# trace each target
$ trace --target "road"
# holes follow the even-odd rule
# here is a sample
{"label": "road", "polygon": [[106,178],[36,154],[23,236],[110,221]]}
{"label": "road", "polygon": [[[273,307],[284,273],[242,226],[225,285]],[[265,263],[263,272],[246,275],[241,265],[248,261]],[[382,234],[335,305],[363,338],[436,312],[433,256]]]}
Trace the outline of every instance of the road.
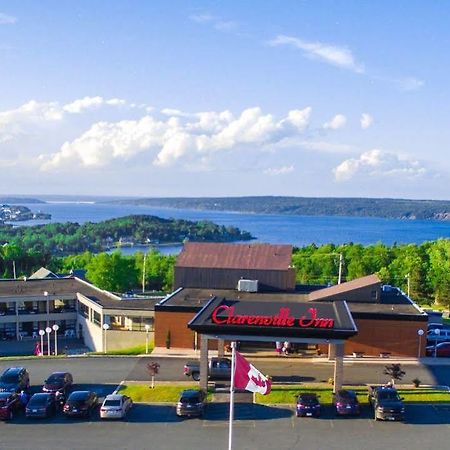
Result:
{"label": "road", "polygon": [[[237,404],[235,409],[234,436],[234,448],[241,450],[283,450],[298,449],[321,450],[325,449],[340,450],[384,450],[392,448],[414,450],[434,449],[439,450],[448,448],[448,438],[450,431],[450,408],[446,406],[407,406],[405,423],[393,422],[375,422],[368,407],[364,409],[360,418],[336,418],[329,407],[319,419],[295,418],[292,408],[244,404]],[[177,417],[173,406],[137,404],[125,422],[101,422],[97,417],[89,421],[66,419],[60,415],[46,420],[28,420],[20,415],[11,422],[0,422],[0,450],[31,449],[35,450],[60,448],[75,449],[97,449],[114,448],[162,450],[189,449],[207,450],[213,449],[226,449],[228,444],[228,404],[210,404],[203,419],[181,419]]]}
{"label": "road", "polygon": [[[81,386],[95,384],[106,389],[111,385],[117,384],[123,380],[142,381],[148,381],[149,377],[146,368],[146,364],[152,361],[157,361],[161,367],[157,379],[167,381],[176,381],[187,380],[183,373],[183,367],[186,360],[181,358],[123,357],[79,357],[75,358],[47,359],[38,360],[30,359],[10,361],[0,360],[0,371],[11,366],[24,366],[28,368],[32,385],[40,385],[52,371],[66,370],[72,373],[76,384]],[[265,374],[270,374],[276,382],[326,382],[333,374],[333,364],[325,361],[316,363],[299,359],[290,358],[282,359],[273,358],[269,359],[255,359],[251,360],[254,365]],[[384,361],[377,364],[357,362],[344,364],[344,384],[384,383],[388,378],[383,374],[384,366],[390,362]],[[438,385],[450,385],[450,365],[431,365],[401,364],[406,373],[403,382],[409,383],[416,377],[420,379],[423,384]]]}

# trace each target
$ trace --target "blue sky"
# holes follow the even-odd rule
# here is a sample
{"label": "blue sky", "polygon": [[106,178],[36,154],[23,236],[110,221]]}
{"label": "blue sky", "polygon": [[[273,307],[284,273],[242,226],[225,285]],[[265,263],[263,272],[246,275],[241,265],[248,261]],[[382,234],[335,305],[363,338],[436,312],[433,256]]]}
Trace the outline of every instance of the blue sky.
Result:
{"label": "blue sky", "polygon": [[231,2],[139,1],[32,1],[10,2],[0,0],[0,194],[68,194],[161,196],[205,196],[270,195],[392,197],[449,199],[450,165],[446,152],[450,141],[449,92],[448,86],[450,30],[450,5],[445,2],[403,1],[235,1]]}

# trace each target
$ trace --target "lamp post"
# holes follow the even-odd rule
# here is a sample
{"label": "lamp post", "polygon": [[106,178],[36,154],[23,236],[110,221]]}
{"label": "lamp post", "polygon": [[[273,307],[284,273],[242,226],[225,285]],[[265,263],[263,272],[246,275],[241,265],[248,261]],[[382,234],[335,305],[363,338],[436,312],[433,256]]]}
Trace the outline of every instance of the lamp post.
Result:
{"label": "lamp post", "polygon": [[57,338],[57,331],[59,330],[59,326],[56,324],[55,323],[52,327],[55,333],[55,355],[56,357],[58,353]]}
{"label": "lamp post", "polygon": [[418,359],[420,358],[421,354],[421,340],[424,333],[424,330],[422,329],[418,329],[417,332],[419,338],[418,353]]}
{"label": "lamp post", "polygon": [[39,333],[40,337],[41,351],[41,356],[42,356],[44,351],[43,342],[43,337],[45,334],[45,330],[41,329],[40,329],[38,333]]}
{"label": "lamp post", "polygon": [[51,354],[50,341],[50,334],[52,330],[52,328],[48,327],[46,327],[45,331],[47,334],[47,347],[48,345],[47,352],[48,356],[52,355]]}
{"label": "lamp post", "polygon": [[145,352],[147,355],[148,353],[149,337],[150,324],[145,324],[146,337]]}
{"label": "lamp post", "polygon": [[438,338],[440,334],[440,329],[436,329],[434,330],[435,336],[435,344],[434,353],[434,357],[437,357],[437,350]]}
{"label": "lamp post", "polygon": [[110,325],[106,323],[105,322],[102,326],[102,327],[104,331],[104,343],[103,341],[104,347],[104,353],[108,352],[107,351],[106,335],[106,331],[110,328]]}

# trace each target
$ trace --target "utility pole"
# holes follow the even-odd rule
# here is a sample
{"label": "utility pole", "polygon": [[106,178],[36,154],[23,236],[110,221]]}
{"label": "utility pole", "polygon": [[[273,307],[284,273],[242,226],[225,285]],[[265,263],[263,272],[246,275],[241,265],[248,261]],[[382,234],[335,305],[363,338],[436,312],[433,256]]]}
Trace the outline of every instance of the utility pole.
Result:
{"label": "utility pole", "polygon": [[145,252],[143,262],[143,267],[142,284],[142,293],[145,293],[145,285],[146,267],[146,259],[147,255]]}
{"label": "utility pole", "polygon": [[342,280],[343,261],[343,255],[341,252],[339,255],[339,269],[338,280],[338,284],[341,284]]}
{"label": "utility pole", "polygon": [[12,261],[13,265],[13,278],[16,279],[16,267],[15,260]]}
{"label": "utility pole", "polygon": [[407,280],[407,295],[409,299],[410,297],[410,273],[408,273],[405,277]]}

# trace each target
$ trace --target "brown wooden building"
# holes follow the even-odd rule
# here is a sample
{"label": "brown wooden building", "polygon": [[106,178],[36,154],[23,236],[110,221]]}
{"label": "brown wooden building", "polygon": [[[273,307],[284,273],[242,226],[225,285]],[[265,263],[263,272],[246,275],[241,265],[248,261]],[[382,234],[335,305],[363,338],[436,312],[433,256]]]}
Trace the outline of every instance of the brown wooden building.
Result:
{"label": "brown wooden building", "polygon": [[267,291],[295,291],[295,270],[291,267],[292,245],[251,244],[199,243],[187,242],[177,259],[174,271],[174,288],[203,288],[236,289],[240,280],[258,280],[258,290]]}

